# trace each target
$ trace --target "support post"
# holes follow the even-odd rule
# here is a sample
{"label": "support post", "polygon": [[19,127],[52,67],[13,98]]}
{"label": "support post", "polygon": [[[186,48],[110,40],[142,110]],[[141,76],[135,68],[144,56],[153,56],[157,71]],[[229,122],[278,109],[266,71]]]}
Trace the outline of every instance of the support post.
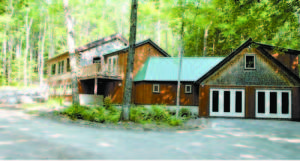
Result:
{"label": "support post", "polygon": [[98,85],[97,81],[97,77],[95,77],[94,91],[94,95],[97,95],[97,87],[98,89],[97,83]]}

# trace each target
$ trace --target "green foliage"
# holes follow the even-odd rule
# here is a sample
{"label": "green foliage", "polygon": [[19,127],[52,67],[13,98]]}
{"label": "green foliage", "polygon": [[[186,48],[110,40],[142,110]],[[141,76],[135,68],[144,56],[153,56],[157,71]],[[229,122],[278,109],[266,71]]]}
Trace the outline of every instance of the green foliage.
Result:
{"label": "green foliage", "polygon": [[[184,27],[184,46],[185,52],[184,56],[203,56],[204,40],[207,40],[206,47],[208,56],[228,55],[241,44],[251,37],[254,41],[286,48],[299,49],[299,20],[300,0],[277,1],[273,0],[262,0],[258,1],[242,0],[238,1],[232,0],[195,0],[191,1],[175,0],[141,0],[139,3],[137,31],[137,41],[142,41],[149,37],[170,54],[175,56],[178,52],[178,36],[183,21]],[[39,80],[39,60],[42,46],[41,39],[45,38],[44,50],[43,57],[45,62],[52,55],[64,53],[67,49],[67,35],[62,0],[49,0],[45,1],[35,0],[25,0],[11,1],[5,0],[0,2],[0,25],[0,49],[0,84],[21,86],[26,74],[29,82],[35,82]],[[129,30],[130,1],[116,0],[103,1],[69,0],[71,13],[74,19],[75,41],[77,47],[103,37],[116,33],[121,33],[128,39]],[[25,58],[27,38],[26,40],[27,32],[26,28],[31,19],[33,20],[29,33],[29,37],[28,41],[30,45],[27,58]],[[28,67],[24,76],[24,62],[26,62]],[[6,54],[4,54],[4,45],[6,48]],[[43,69],[46,75],[47,67]],[[207,30],[207,37],[205,38],[205,32]]]}
{"label": "green foliage", "polygon": [[110,96],[104,98],[103,106],[107,109],[111,107],[112,107],[112,101]]}
{"label": "green foliage", "polygon": [[170,116],[170,115],[166,109],[165,107],[159,106],[152,106],[150,112],[151,118],[155,121],[162,121],[164,122],[168,120]]}
{"label": "green foliage", "polygon": [[183,124],[182,120],[180,118],[176,118],[176,116],[171,116],[168,121],[169,125],[174,126],[179,126]]}
{"label": "green foliage", "polygon": [[77,119],[81,119],[96,122],[105,123],[103,122],[110,123],[117,123],[119,120],[121,111],[115,107],[109,108],[110,109],[106,109],[103,107],[95,107],[77,106],[71,106],[61,111],[60,113],[68,116],[72,119],[74,120]]}
{"label": "green foliage", "polygon": [[179,114],[181,117],[185,117],[190,118],[191,117],[191,113],[190,109],[186,108],[182,108],[179,110]]}
{"label": "green foliage", "polygon": [[130,120],[134,122],[141,123],[152,123],[161,124],[166,123],[172,126],[178,126],[182,125],[184,120],[187,120],[187,118],[183,118],[181,117],[177,118],[171,114],[171,111],[166,109],[164,106],[153,106],[149,109],[146,108],[142,106],[139,106],[135,107],[131,107],[130,110]]}

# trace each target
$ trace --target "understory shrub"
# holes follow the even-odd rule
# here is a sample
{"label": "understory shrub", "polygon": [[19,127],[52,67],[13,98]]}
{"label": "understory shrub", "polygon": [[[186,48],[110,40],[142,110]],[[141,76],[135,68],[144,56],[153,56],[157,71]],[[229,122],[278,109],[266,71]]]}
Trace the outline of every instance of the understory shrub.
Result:
{"label": "understory shrub", "polygon": [[77,106],[71,106],[61,111],[61,115],[62,114],[69,116],[69,117],[74,120],[77,119],[81,119],[90,121],[103,123],[106,122],[111,123],[115,123],[119,121],[121,111],[115,107],[111,106],[110,108],[106,109],[103,107],[95,107]]}
{"label": "understory shrub", "polygon": [[[184,109],[184,108],[180,110],[180,114],[178,118],[170,113],[171,111],[166,109],[164,106],[153,106],[150,108],[146,108],[142,106],[130,107],[130,121],[143,124],[148,123],[164,124],[168,124],[172,126],[177,126],[182,125],[185,120],[187,120],[190,115],[189,109]],[[81,119],[95,122],[104,123],[117,123],[120,119],[121,114],[121,110],[116,107],[111,105],[108,100],[103,107],[98,106],[94,107],[78,106],[70,106],[59,113],[69,116],[73,120],[77,119]]]}
{"label": "understory shrub", "polygon": [[139,106],[135,107],[131,107],[130,110],[130,120],[134,122],[141,123],[150,123],[154,122],[157,124],[166,123],[172,126],[177,126],[182,125],[184,119],[180,117],[178,119],[177,117],[170,114],[171,111],[166,109],[164,106],[153,106],[149,109],[146,108],[142,106]]}
{"label": "understory shrub", "polygon": [[191,117],[191,113],[190,109],[186,108],[182,108],[179,110],[179,114],[181,117],[185,117],[190,118]]}
{"label": "understory shrub", "polygon": [[182,119],[178,118],[175,117],[177,116],[171,116],[168,121],[168,124],[172,126],[177,126],[182,125],[183,122]]}

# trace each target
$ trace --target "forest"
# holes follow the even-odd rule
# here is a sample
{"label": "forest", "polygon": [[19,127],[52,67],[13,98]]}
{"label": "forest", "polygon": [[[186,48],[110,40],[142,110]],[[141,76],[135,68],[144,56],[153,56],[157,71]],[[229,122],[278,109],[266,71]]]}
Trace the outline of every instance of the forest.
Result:
{"label": "forest", "polygon": [[[254,41],[277,46],[299,50],[300,46],[300,0],[294,0],[139,0],[137,16],[137,42],[150,38],[172,56],[177,56],[179,51],[180,31],[183,31],[184,57],[215,56],[226,56],[241,44],[251,37]],[[27,86],[45,83],[47,77],[45,62],[52,57],[68,50],[67,41],[67,29],[64,15],[63,0],[0,0],[0,86]],[[95,40],[120,32],[125,38],[129,39],[130,11],[130,0],[69,0],[69,8],[73,19],[75,35],[75,46],[78,47]]]}

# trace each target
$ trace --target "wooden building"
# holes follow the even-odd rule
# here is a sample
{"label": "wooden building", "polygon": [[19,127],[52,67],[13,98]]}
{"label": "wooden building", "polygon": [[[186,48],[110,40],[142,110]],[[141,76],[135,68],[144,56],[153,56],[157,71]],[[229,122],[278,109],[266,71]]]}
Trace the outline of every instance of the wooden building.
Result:
{"label": "wooden building", "polygon": [[[153,58],[153,57],[148,59],[143,67],[138,73],[134,79],[135,91],[134,103],[142,105],[161,104],[172,106],[176,105],[177,97],[177,82],[178,78],[179,58],[165,58],[159,57]],[[198,107],[199,95],[199,86],[194,83],[199,77],[207,72],[223,59],[219,57],[203,57],[199,58],[183,58],[182,63],[181,73],[180,106],[194,106]]]}
{"label": "wooden building", "polygon": [[[196,109],[200,117],[230,117],[253,118],[278,118],[300,120],[300,104],[299,93],[300,82],[298,66],[298,57],[300,51],[280,48],[255,42],[250,39],[226,57],[203,57],[183,58],[182,64],[182,68],[180,96],[180,106]],[[84,96],[81,99],[85,100],[102,101],[104,97],[111,96],[113,103],[122,105],[128,52],[128,41],[118,34],[91,43],[76,49],[76,55],[78,58],[79,70],[78,75],[79,93]],[[136,44],[134,62],[133,76],[134,80],[133,84],[132,103],[139,105],[151,105],[160,104],[170,106],[176,106],[178,70],[179,62],[178,58],[172,58],[161,48],[149,39]],[[71,80],[69,60],[69,56],[67,52],[48,60],[49,85],[53,88],[66,89],[71,89]],[[55,89],[53,93],[55,95],[59,94],[71,96],[71,91],[63,90],[59,93]]]}
{"label": "wooden building", "polygon": [[298,67],[298,55],[300,51],[285,49],[278,53],[278,48],[254,42],[250,39],[243,44],[204,75],[199,78],[195,83],[195,84],[199,85],[199,116],[241,117],[250,118],[282,118],[300,120],[299,93],[299,87],[300,83]]}
{"label": "wooden building", "polygon": [[[111,96],[113,103],[117,104],[121,104],[123,100],[123,93],[125,81],[125,75],[127,64],[128,46],[128,42],[122,35],[117,34],[96,41],[76,49],[77,62],[78,66],[78,71],[77,75],[78,79],[78,84],[81,102],[84,98],[86,104],[97,101],[101,102],[104,97]],[[68,52],[67,52],[47,60],[48,70],[48,83],[50,87],[52,95],[62,95],[68,98],[71,98],[71,78],[69,56]],[[169,57],[169,55],[152,41],[150,39],[143,41],[136,44],[134,62],[133,76],[135,76],[139,69],[144,63],[148,57]],[[96,96],[103,96],[101,97],[94,97]],[[100,98],[101,100],[95,100]]]}

